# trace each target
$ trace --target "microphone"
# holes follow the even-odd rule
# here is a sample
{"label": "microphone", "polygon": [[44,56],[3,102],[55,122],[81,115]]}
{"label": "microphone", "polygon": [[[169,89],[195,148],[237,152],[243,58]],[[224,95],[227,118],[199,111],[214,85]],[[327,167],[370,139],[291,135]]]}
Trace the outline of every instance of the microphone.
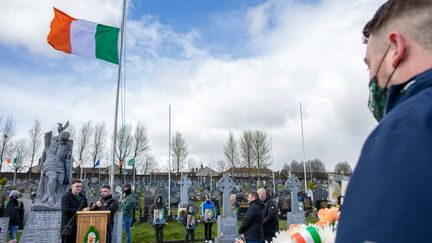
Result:
{"label": "microphone", "polygon": [[96,204],[97,201],[101,201],[103,198],[104,197],[100,197],[95,203],[93,203],[90,209],[93,210],[97,208],[98,206]]}
{"label": "microphone", "polygon": [[76,216],[77,212],[80,211],[80,210],[84,203],[84,201],[82,198],[80,201],[80,205],[77,210],[74,214],[73,216],[64,227],[64,228],[61,232],[59,238],[61,238],[61,237],[66,230],[66,229],[71,228],[71,225],[70,225]]}

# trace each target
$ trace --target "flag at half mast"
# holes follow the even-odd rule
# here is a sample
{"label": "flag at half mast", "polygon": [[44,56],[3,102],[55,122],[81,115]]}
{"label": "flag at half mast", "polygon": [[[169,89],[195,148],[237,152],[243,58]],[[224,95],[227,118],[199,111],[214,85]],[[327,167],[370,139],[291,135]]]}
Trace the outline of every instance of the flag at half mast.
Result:
{"label": "flag at half mast", "polygon": [[101,59],[115,64],[119,64],[119,28],[99,24],[85,20],[76,19],[55,8],[54,9],[55,15],[50,26],[50,31],[47,38],[49,44],[53,46],[56,49],[71,54],[87,57]]}

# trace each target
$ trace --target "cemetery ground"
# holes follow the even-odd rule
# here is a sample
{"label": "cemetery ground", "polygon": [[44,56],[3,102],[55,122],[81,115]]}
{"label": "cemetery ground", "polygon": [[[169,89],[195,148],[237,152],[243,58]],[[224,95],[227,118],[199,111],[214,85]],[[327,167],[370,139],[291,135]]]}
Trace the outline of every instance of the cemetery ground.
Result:
{"label": "cemetery ground", "polygon": [[[154,228],[151,224],[147,223],[143,223],[139,224],[135,224],[132,228],[132,243],[146,243],[155,242]],[[184,226],[177,222],[169,222],[164,229],[164,242],[183,242],[185,231]],[[204,228],[203,224],[199,224],[198,228],[195,231],[195,242],[204,242]],[[287,219],[279,219],[279,226],[280,230],[287,230]],[[306,217],[306,224],[315,223],[319,220],[316,218]],[[217,227],[216,222],[212,228],[212,237],[215,237],[217,233]],[[242,219],[238,219],[238,226],[240,226],[242,222]],[[19,232],[17,236],[18,242],[21,236],[21,232]],[[124,236],[125,236],[123,232],[123,242],[126,242]],[[7,237],[7,243],[9,240],[9,234]]]}

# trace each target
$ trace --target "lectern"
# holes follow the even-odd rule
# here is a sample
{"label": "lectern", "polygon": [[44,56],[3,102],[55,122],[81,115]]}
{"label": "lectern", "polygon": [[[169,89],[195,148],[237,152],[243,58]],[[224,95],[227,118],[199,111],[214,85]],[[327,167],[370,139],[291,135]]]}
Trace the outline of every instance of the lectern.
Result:
{"label": "lectern", "polygon": [[[85,237],[89,237],[94,239],[93,242],[95,242],[95,236],[97,235],[99,239],[99,243],[106,243],[107,224],[109,219],[110,211],[108,210],[104,211],[78,211],[77,214],[77,243],[81,243],[84,242]],[[89,235],[88,234],[89,231],[96,231]],[[91,242],[92,240],[88,241]],[[86,241],[87,243],[87,238]]]}

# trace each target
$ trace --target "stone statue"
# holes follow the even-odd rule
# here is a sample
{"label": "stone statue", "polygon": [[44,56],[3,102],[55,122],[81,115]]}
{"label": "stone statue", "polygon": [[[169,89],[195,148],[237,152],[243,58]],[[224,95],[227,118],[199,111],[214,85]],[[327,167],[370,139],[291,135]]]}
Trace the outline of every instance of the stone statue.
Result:
{"label": "stone statue", "polygon": [[67,122],[63,127],[61,123],[58,123],[58,135],[53,137],[53,133],[52,131],[45,133],[44,140],[45,147],[41,157],[39,167],[41,173],[37,193],[36,203],[35,206],[40,207],[40,206],[53,209],[60,209],[61,199],[64,194],[68,190],[72,175],[72,169],[73,161],[72,152],[73,142],[70,138],[70,134],[65,130],[69,123]]}

